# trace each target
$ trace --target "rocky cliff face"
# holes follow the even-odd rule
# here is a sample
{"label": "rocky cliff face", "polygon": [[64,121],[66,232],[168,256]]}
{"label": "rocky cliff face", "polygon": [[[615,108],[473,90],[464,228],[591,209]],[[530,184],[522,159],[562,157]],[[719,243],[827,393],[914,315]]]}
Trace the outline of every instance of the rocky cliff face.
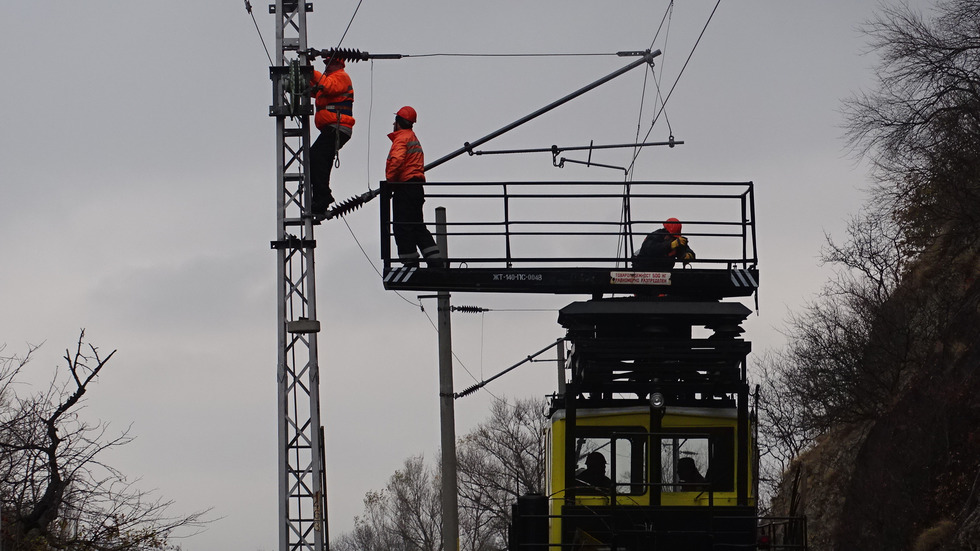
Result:
{"label": "rocky cliff face", "polygon": [[836,530],[841,516],[843,503],[838,496],[845,494],[851,482],[856,455],[867,435],[871,423],[863,423],[838,427],[819,438],[816,445],[793,463],[785,475],[780,494],[773,501],[773,511],[776,516],[806,516],[808,523],[808,542],[812,550],[832,549],[832,537]]}
{"label": "rocky cliff face", "polygon": [[980,321],[980,257],[975,253],[954,255],[954,261],[934,250],[923,257],[892,299],[898,311],[908,311],[900,306],[912,303],[942,311],[944,323],[925,346],[889,409],[872,421],[839,426],[828,432],[786,472],[779,496],[774,501],[774,514],[805,514],[808,518],[810,549],[815,551],[878,550],[980,550]]}

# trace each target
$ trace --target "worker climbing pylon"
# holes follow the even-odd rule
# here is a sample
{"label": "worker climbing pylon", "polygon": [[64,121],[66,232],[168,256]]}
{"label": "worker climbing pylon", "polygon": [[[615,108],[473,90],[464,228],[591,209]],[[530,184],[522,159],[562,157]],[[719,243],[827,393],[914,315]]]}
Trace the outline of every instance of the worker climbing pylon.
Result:
{"label": "worker climbing pylon", "polygon": [[312,197],[311,214],[315,217],[322,218],[327,215],[327,209],[334,200],[330,186],[330,174],[339,150],[350,140],[355,122],[353,115],[354,92],[351,79],[345,70],[345,63],[342,59],[331,57],[326,58],[326,65],[323,73],[315,70],[311,83],[316,108],[314,122],[321,134],[310,148],[310,176]]}

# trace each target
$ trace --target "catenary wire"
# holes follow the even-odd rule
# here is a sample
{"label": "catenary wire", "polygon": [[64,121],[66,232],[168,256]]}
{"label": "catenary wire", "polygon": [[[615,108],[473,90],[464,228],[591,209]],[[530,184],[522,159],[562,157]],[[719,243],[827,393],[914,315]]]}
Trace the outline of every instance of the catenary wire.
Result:
{"label": "catenary wire", "polygon": [[[368,263],[377,274],[380,277],[384,277],[383,276],[376,266],[359,241],[346,219],[342,218],[344,223],[358,247],[361,251]],[[394,292],[403,300],[412,306],[416,306],[416,304],[397,291]]]}
{"label": "catenary wire", "polygon": [[371,135],[374,133],[369,131],[372,127],[374,91],[374,60],[371,59],[369,73],[370,73],[369,84],[368,119],[368,127],[366,165],[366,187],[369,192],[371,189],[371,179],[370,174],[371,166]]}
{"label": "catenary wire", "polygon": [[[477,383],[480,381],[466,366],[453,349],[451,352],[453,357],[462,369]],[[421,308],[423,313],[434,329],[438,332],[438,328],[424,308]],[[488,390],[486,391],[494,398],[500,400],[500,398]],[[418,306],[422,306],[420,301]]]}
{"label": "catenary wire", "polygon": [[617,53],[428,53],[424,54],[402,54],[403,58],[442,57],[576,57],[599,56],[617,56]]}
{"label": "catenary wire", "polygon": [[[659,118],[660,114],[665,110],[666,103],[670,98],[698,46],[705,32],[720,4],[721,0],[717,0],[715,5],[697,39],[668,93],[661,103],[660,109],[654,117],[648,130],[646,136],[648,137],[652,131],[654,125]],[[639,154],[638,151],[634,156],[630,164],[629,170],[631,171]]]}
{"label": "catenary wire", "polygon": [[[585,56],[616,56],[616,53],[539,53],[517,54],[483,54],[461,53],[431,53],[429,54],[410,54],[402,57],[562,57]],[[270,64],[275,65],[253,13],[250,1],[244,0],[246,12],[250,15]],[[366,252],[347,221],[344,220],[345,225],[360,250],[372,268],[380,277],[381,273]],[[356,16],[363,1],[361,0],[356,7],[337,45],[339,49]],[[373,61],[372,59],[370,87],[371,100],[369,104],[368,125],[370,129],[373,112]],[[453,350],[452,355],[458,363],[474,381],[480,381],[469,370]],[[556,309],[488,309],[487,311],[554,311]],[[485,391],[495,399],[512,408],[518,407],[497,396],[485,387],[480,388]],[[438,329],[420,303],[418,305],[434,329]],[[481,322],[481,369],[482,371],[484,333]],[[400,293],[396,291],[396,295],[408,304],[415,306],[413,302]],[[367,181],[370,190],[370,156],[368,156],[368,168]],[[368,140],[368,155],[370,155],[370,134]]]}
{"label": "catenary wire", "polygon": [[[359,249],[374,271],[381,277],[382,275],[361,244],[346,219],[344,219],[344,223]],[[404,301],[414,307],[417,305],[435,331],[439,332],[437,327],[420,301],[418,303],[413,302],[397,291],[394,292]],[[461,368],[472,378],[474,382],[480,382],[481,379],[476,377],[454,351],[451,352],[454,358]],[[489,309],[486,311],[513,311],[517,312],[532,311],[555,311],[555,309]],[[508,401],[501,398],[489,390],[484,387],[480,390],[484,390],[494,398],[501,401],[513,409],[517,406]],[[482,340],[483,336],[481,332],[481,370],[482,368]]]}
{"label": "catenary wire", "polygon": [[524,309],[518,308],[502,309],[490,308],[485,311],[498,312],[554,312],[558,309],[550,308],[537,309],[529,308]]}
{"label": "catenary wire", "polygon": [[[632,251],[632,231],[628,225],[631,218],[628,201],[630,185],[634,178],[633,164],[632,163],[624,176],[624,198],[620,221],[623,231],[617,241],[616,252],[617,257],[629,255]],[[647,86],[650,74],[653,74],[658,96],[660,97],[659,82],[651,67],[650,72],[644,71],[644,75],[638,110],[636,131],[634,143],[641,143],[639,137],[642,126],[643,109],[645,102]],[[672,20],[674,2],[671,0],[664,12],[660,22],[648,49],[652,50],[666,24],[665,49],[669,38],[669,31]],[[664,58],[659,65],[662,74],[666,62]],[[634,160],[639,153],[640,149],[638,145],[634,149]]]}
{"label": "catenary wire", "polygon": [[[361,244],[346,219],[343,219],[346,226],[352,237],[373,270],[382,278],[382,275]],[[397,291],[394,293],[403,300],[414,307],[418,306],[421,311],[425,316],[434,330],[438,331],[438,329],[420,302],[413,302]],[[452,355],[467,374],[477,383],[480,379],[473,375],[453,350]],[[494,398],[499,398],[491,393]]]}
{"label": "catenary wire", "polygon": [[[663,81],[663,75],[666,63],[666,60],[659,65],[660,72],[659,79],[655,73],[654,75],[654,80],[656,84],[657,97],[663,107],[665,101],[662,95],[662,89],[659,83]],[[665,44],[670,38],[670,31],[672,20],[672,9],[673,3],[672,2],[668,8],[671,13],[671,17],[667,19],[667,25],[665,33]],[[665,122],[667,124],[669,135],[673,134],[668,115],[664,109],[663,114]],[[651,74],[656,72],[651,67]],[[697,47],[697,42],[692,50]],[[679,81],[680,72],[677,76]]]}
{"label": "catenary wire", "polygon": [[356,16],[363,1],[364,0],[359,0],[358,4],[355,8],[354,12],[351,17],[344,32],[341,37],[337,47],[339,49]]}
{"label": "catenary wire", "polygon": [[[346,219],[344,219],[344,223],[358,247],[374,271],[381,277],[382,275],[361,244]],[[432,320],[428,313],[420,301],[418,303],[413,302],[396,290],[395,294],[404,301],[414,307],[418,307],[435,331],[438,332],[438,328]],[[459,357],[453,349],[452,355],[461,368],[472,378],[475,383],[481,380],[473,374]],[[494,398],[506,402],[485,388],[481,390],[484,390]]]}
{"label": "catenary wire", "polygon": [[[649,127],[642,141],[646,141],[649,137],[657,121],[662,113],[668,126],[668,131],[672,134],[669,121],[666,114],[666,105],[704,35],[718,8],[721,0],[717,0],[699,35],[666,96],[662,96],[660,82],[652,66],[649,70],[653,76],[657,91],[657,96],[660,100],[660,108],[653,118]],[[634,173],[635,163],[641,152],[641,148],[635,148],[633,157],[626,171],[626,182],[624,186],[627,190]],[[617,242],[617,255],[626,249],[626,204],[625,201],[621,213],[621,222],[624,228],[622,235],[623,242]],[[664,14],[667,21],[667,34],[669,39],[670,23],[673,17],[667,18],[667,13]],[[672,14],[673,0],[667,7],[667,12]],[[642,142],[638,137],[640,125],[638,121],[637,143]],[[640,97],[645,97],[646,76],[644,82],[644,94]],[[642,116],[642,101],[638,118]],[[661,77],[663,69],[663,64],[661,64]],[[656,34],[653,42],[656,43]],[[659,35],[660,27],[656,33]],[[663,27],[663,19],[660,26]]]}
{"label": "catenary wire", "polygon": [[659,36],[660,31],[663,27],[664,23],[668,18],[668,17],[672,17],[674,1],[671,0],[665,10],[664,15],[661,20],[660,24],[653,38],[649,47],[652,51],[654,45],[656,41]]}
{"label": "catenary wire", "polygon": [[485,377],[484,372],[484,355],[485,333],[485,316],[486,312],[481,312],[480,340],[480,378],[482,381]]}
{"label": "catenary wire", "polygon": [[[411,54],[403,55],[403,57],[561,57],[584,56],[616,56],[616,53],[539,53],[513,54],[484,54],[462,53],[431,53],[427,54]],[[376,273],[381,276],[380,272],[371,260],[349,225],[345,219],[345,224],[355,242]],[[372,60],[371,69],[370,91],[371,99],[369,103],[369,116],[368,125],[370,129],[373,113],[373,80],[374,76],[373,69],[373,62]],[[337,46],[339,49],[357,14],[363,0],[361,0],[355,10]],[[453,350],[452,354],[461,367],[475,380],[478,380],[469,370]],[[554,309],[492,309],[495,311],[554,311]],[[428,314],[419,302],[420,308],[434,329],[438,330]],[[487,391],[490,395],[512,407],[515,407],[505,400],[502,400],[487,389]],[[483,331],[481,328],[481,370],[482,368],[483,346]],[[634,156],[627,174],[630,174],[638,154],[638,151]],[[401,299],[410,304],[416,305],[396,291],[396,293]],[[368,170],[368,186],[370,189],[370,160],[367,164]],[[685,69],[690,59],[693,54],[693,49],[684,65]],[[661,111],[654,119],[654,123],[663,111],[662,106]],[[673,0],[668,7],[668,13],[673,6]],[[369,155],[370,153],[370,136],[368,136]],[[654,43],[656,40],[656,35],[659,35],[660,29],[659,27],[654,39]],[[646,74],[644,80],[644,95],[646,86]],[[660,94],[660,87],[657,85],[658,97]],[[666,99],[661,103],[665,108]],[[648,137],[652,129],[652,123],[651,128],[647,133]],[[639,124],[638,126],[637,135],[639,135]],[[667,12],[663,18],[667,19]],[[669,100],[670,93],[666,96]],[[663,27],[663,19],[660,26]],[[703,36],[704,30],[702,30],[701,36]],[[669,21],[668,23],[668,34],[669,32]],[[642,112],[642,102],[641,104],[641,114]],[[712,16],[715,13],[713,9]],[[677,80],[674,84],[676,87]],[[695,48],[698,46],[696,42]],[[272,62],[270,55],[270,63]],[[249,10],[250,15],[252,10]],[[701,37],[699,36],[698,43]],[[257,22],[256,27],[258,31]],[[717,3],[715,9],[717,9]],[[673,91],[673,86],[671,92]]]}
{"label": "catenary wire", "polygon": [[255,26],[257,32],[270,64],[270,66],[274,64],[271,55],[265,42],[252,10],[252,7],[249,0],[244,0],[245,8],[247,12],[251,17]]}

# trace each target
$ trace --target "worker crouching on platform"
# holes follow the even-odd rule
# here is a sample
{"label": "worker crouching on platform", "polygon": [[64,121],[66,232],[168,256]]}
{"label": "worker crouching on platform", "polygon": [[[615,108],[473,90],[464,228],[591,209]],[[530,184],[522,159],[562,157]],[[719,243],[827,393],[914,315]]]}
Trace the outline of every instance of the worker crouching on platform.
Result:
{"label": "worker crouching on platform", "polygon": [[339,150],[350,140],[355,120],[352,115],[354,95],[351,79],[344,69],[346,63],[340,59],[328,59],[323,73],[314,70],[314,75],[311,83],[316,109],[314,123],[321,134],[310,148],[310,175],[312,198],[311,211],[314,217],[326,217],[328,207],[335,201],[330,186],[330,174]]}
{"label": "worker crouching on platform", "polygon": [[413,128],[418,116],[414,108],[406,106],[397,111],[392,131],[388,136],[392,143],[386,164],[386,181],[396,183],[392,188],[392,217],[394,237],[400,260],[408,267],[419,267],[419,250],[430,268],[440,268],[445,266],[438,247],[423,221],[424,183],[424,157],[422,148]]}
{"label": "worker crouching on platform", "polygon": [[669,218],[664,223],[663,228],[651,232],[644,240],[638,253],[634,256],[633,265],[634,269],[646,271],[668,271],[672,269],[678,259],[685,263],[695,259],[695,254],[688,244],[688,239],[681,234],[683,224],[676,218]]}

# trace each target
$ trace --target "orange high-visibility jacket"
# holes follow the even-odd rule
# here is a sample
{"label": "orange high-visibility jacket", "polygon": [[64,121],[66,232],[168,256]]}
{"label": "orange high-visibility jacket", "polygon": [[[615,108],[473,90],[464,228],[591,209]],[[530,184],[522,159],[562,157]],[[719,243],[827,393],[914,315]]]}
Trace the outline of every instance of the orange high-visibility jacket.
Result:
{"label": "orange high-visibility jacket", "polygon": [[351,128],[355,123],[352,113],[354,95],[352,82],[348,74],[342,68],[326,74],[314,70],[314,76],[311,82],[316,110],[314,122],[318,129],[331,125],[337,125]]}
{"label": "orange high-visibility jacket", "polygon": [[386,180],[393,182],[405,182],[415,180],[424,180],[424,157],[421,145],[414,131],[410,129],[399,129],[387,135],[393,141],[386,163]]}

